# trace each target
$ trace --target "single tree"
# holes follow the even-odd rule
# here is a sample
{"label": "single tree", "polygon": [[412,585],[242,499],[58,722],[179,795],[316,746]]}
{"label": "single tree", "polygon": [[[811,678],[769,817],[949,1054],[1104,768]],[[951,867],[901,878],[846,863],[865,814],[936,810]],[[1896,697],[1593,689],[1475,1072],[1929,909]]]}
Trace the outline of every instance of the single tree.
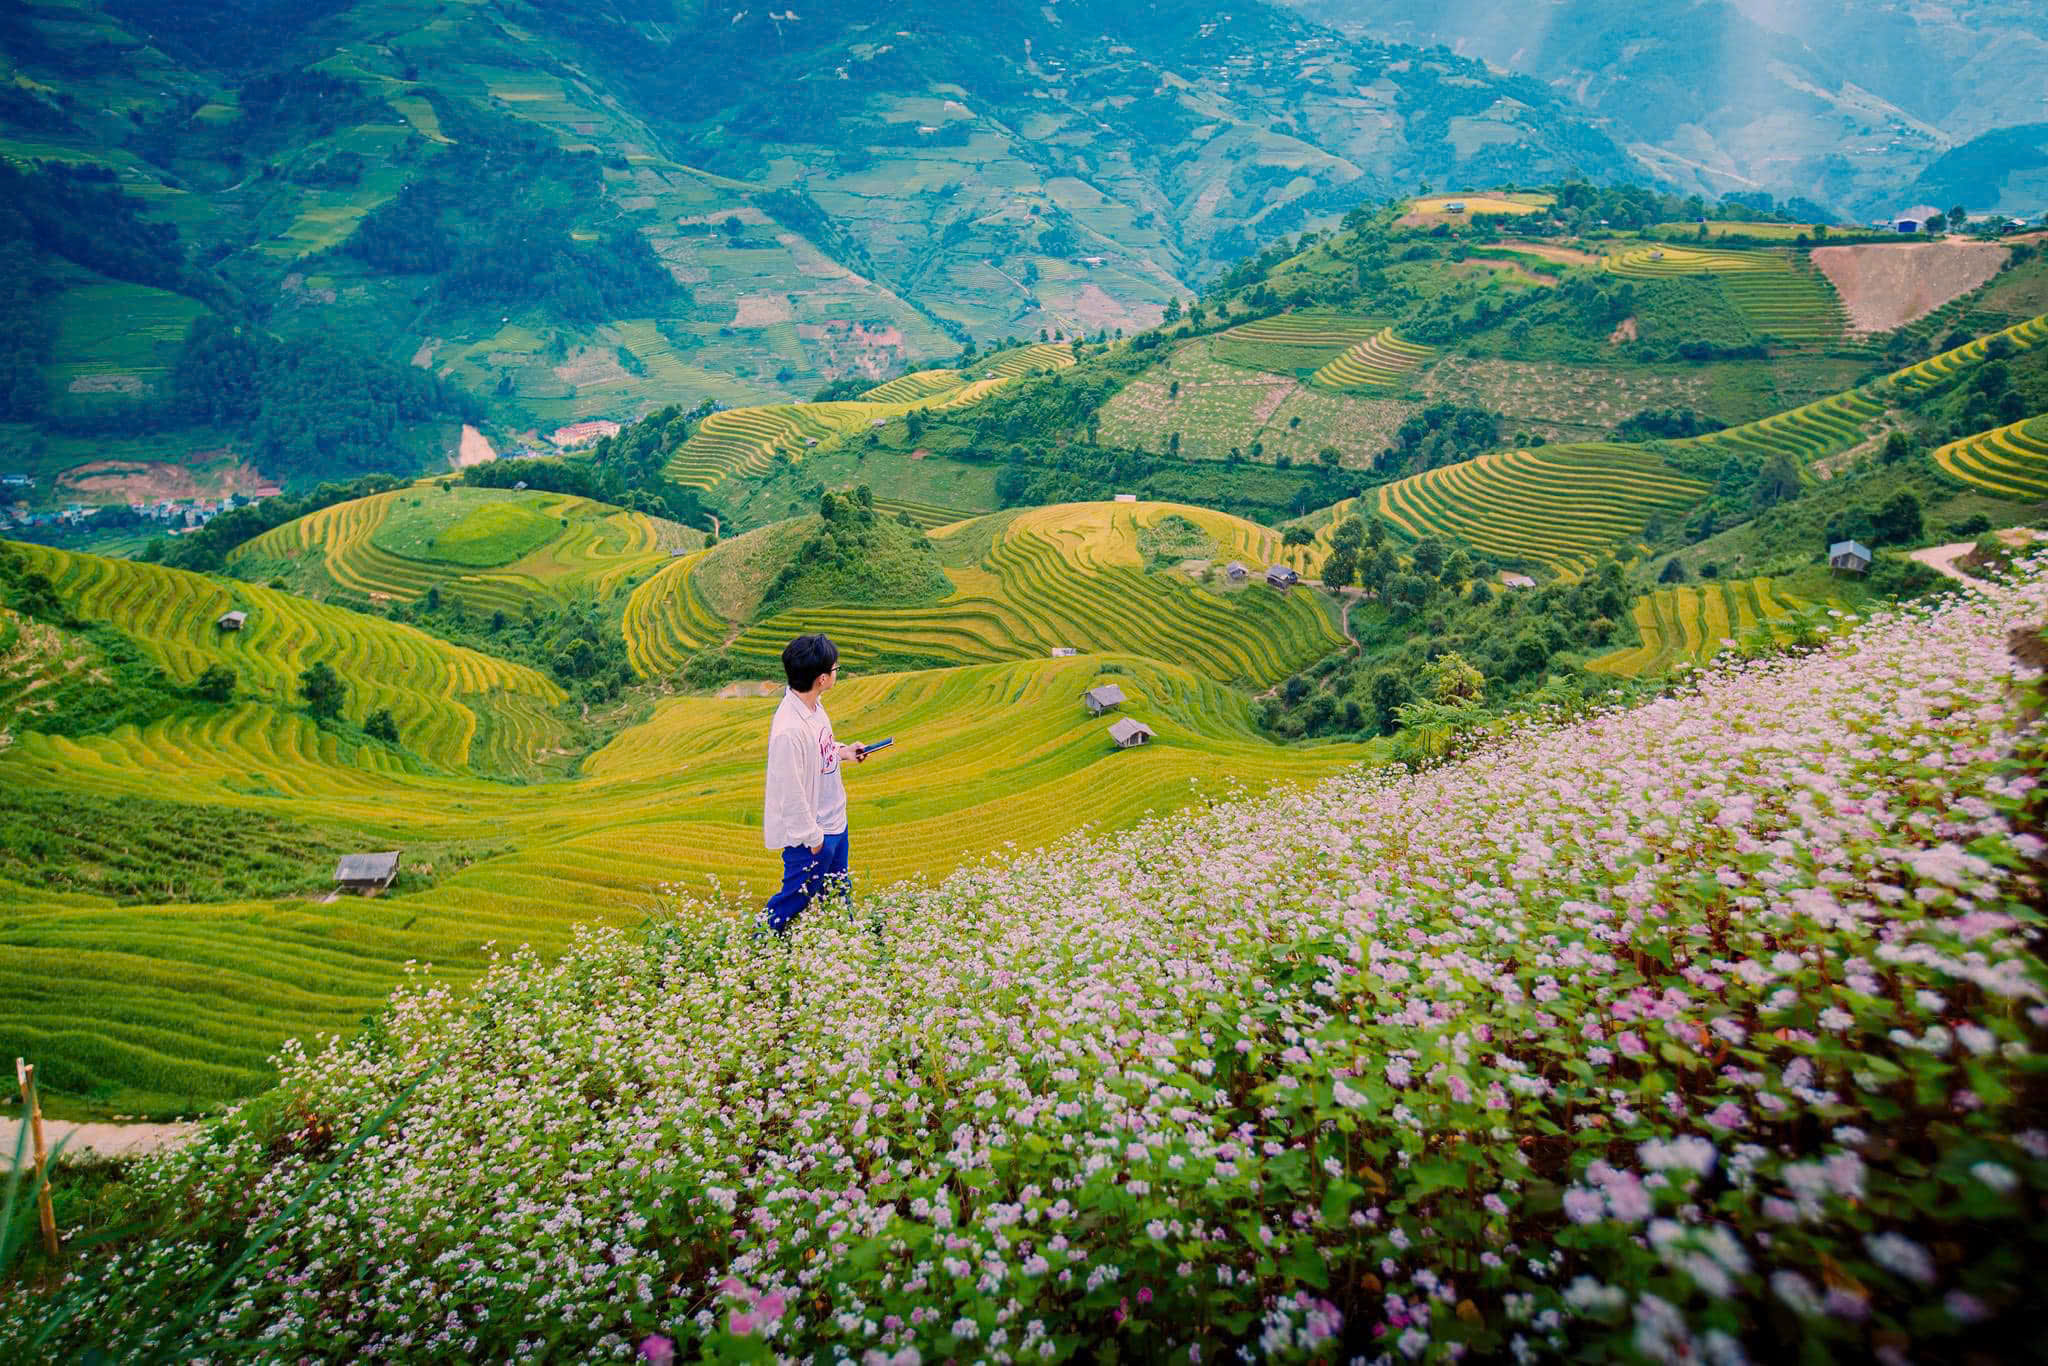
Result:
{"label": "single tree", "polygon": [[1920,539],[1923,533],[1923,517],[1921,504],[1916,494],[1907,489],[1898,493],[1881,506],[1875,517],[1873,531],[1880,542],[1891,544],[1907,544]]}
{"label": "single tree", "polygon": [[394,716],[388,708],[379,708],[371,713],[365,720],[363,728],[368,736],[394,745],[398,743],[399,736]]}
{"label": "single tree", "polygon": [[1311,528],[1296,522],[1283,529],[1282,542],[1284,546],[1308,545],[1313,543],[1316,535]]}
{"label": "single tree", "polygon": [[1342,457],[1340,452],[1335,446],[1325,446],[1318,452],[1318,460],[1326,468],[1335,469],[1340,466]]}
{"label": "single tree", "polygon": [[317,720],[330,720],[340,716],[345,700],[345,688],[341,680],[326,662],[320,661],[309,666],[300,675],[300,691],[309,713]]}
{"label": "single tree", "polygon": [[220,703],[232,700],[239,680],[233,669],[218,663],[208,666],[198,677],[191,689],[194,696],[203,700]]}

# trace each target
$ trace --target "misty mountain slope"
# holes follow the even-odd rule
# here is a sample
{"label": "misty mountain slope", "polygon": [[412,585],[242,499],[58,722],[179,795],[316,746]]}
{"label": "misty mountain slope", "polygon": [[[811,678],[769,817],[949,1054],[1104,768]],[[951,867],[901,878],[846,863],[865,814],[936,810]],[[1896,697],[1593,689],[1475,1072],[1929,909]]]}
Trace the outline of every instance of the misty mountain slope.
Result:
{"label": "misty mountain slope", "polygon": [[555,0],[470,6],[403,0],[198,5],[186,0],[34,0],[0,20],[8,79],[0,103],[0,150],[18,161],[44,159],[103,168],[274,327],[361,336],[480,395],[504,425],[547,425],[594,415],[627,417],[679,395],[735,401],[810,391],[821,379],[889,373],[976,340],[1145,325],[1171,298],[1274,235],[1418,183],[1624,174],[1627,155],[1539,82],[1492,75],[1476,63],[1339,37],[1279,8],[1002,3],[962,11],[935,4],[826,3],[797,11],[646,0],[597,8]]}
{"label": "misty mountain slope", "polygon": [[1300,11],[1344,29],[1396,41],[1444,45],[1503,70],[1525,72],[1572,96],[1649,167],[1678,186],[1710,193],[1758,190],[1812,198],[1862,216],[1896,208],[1907,182],[1950,147],[2000,125],[2040,119],[2045,106],[2039,73],[2048,63],[2048,11],[2003,0],[1971,0],[1942,7],[1813,0],[1791,5],[1752,0],[1699,0],[1653,9],[1614,0],[1566,0],[1509,9],[1472,0],[1395,0],[1367,5],[1355,0],[1292,0]]}

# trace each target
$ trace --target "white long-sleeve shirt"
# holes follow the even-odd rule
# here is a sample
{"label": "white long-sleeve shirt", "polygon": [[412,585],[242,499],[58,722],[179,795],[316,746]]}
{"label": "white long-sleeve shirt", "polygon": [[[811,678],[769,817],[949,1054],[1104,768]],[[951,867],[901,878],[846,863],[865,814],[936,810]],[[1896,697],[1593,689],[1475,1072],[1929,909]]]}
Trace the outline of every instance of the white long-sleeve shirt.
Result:
{"label": "white long-sleeve shirt", "polygon": [[840,834],[847,830],[847,801],[840,769],[840,754],[830,720],[821,701],[815,707],[807,706],[794,691],[786,691],[771,723],[764,793],[763,834],[766,849],[818,845],[826,834]]}

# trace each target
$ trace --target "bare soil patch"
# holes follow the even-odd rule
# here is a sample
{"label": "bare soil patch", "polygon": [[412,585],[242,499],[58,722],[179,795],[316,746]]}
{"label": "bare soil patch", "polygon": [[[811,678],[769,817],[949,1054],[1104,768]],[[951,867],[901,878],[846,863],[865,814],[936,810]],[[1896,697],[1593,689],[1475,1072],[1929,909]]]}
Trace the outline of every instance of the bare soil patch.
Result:
{"label": "bare soil patch", "polygon": [[459,469],[490,462],[497,458],[497,454],[488,439],[475,426],[466,424],[461,429],[460,443],[454,462]]}
{"label": "bare soil patch", "polygon": [[793,316],[789,301],[781,294],[754,293],[740,296],[736,302],[736,313],[730,325],[736,328],[759,328],[790,322]]}
{"label": "bare soil patch", "polygon": [[228,493],[253,493],[274,487],[269,479],[245,460],[209,468],[194,467],[229,455],[223,451],[193,452],[193,464],[104,460],[78,466],[57,475],[57,485],[75,493],[99,495],[102,502],[140,502],[215,497]]}
{"label": "bare soil patch", "polygon": [[630,377],[620,364],[614,350],[589,346],[572,355],[562,364],[552,368],[552,373],[559,379],[573,386],[584,387],[626,382]]}
{"label": "bare soil patch", "polygon": [[1617,345],[1638,340],[1639,336],[1638,318],[1631,316],[1622,321],[1611,333],[1608,339],[1609,345]]}
{"label": "bare soil patch", "polygon": [[716,696],[722,699],[730,699],[772,696],[785,685],[769,680],[748,680],[729,683],[720,688]]}
{"label": "bare soil patch", "polygon": [[437,337],[429,337],[422,342],[411,358],[411,365],[417,368],[426,369],[431,368],[436,350],[441,346],[442,340]]}
{"label": "bare soil patch", "polygon": [[147,386],[139,376],[128,374],[95,374],[78,376],[71,381],[67,387],[68,392],[81,394],[98,393],[115,393],[127,395],[140,395],[146,391]]}
{"label": "bare soil patch", "polygon": [[1947,302],[1982,285],[1998,273],[2010,252],[1999,244],[1967,242],[1816,247],[1811,254],[1812,262],[1833,283],[1849,314],[1851,330],[1865,332],[1888,331],[1924,316]]}
{"label": "bare soil patch", "polygon": [[1581,250],[1552,244],[1513,239],[1502,239],[1497,245],[1516,252],[1570,265],[1597,265],[1603,258],[1598,255]]}

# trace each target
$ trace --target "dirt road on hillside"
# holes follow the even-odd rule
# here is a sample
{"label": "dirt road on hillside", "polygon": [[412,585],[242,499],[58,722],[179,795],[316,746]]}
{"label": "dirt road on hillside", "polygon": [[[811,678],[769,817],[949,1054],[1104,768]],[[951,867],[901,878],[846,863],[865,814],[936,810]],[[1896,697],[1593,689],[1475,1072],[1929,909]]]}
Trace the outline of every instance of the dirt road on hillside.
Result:
{"label": "dirt road on hillside", "polygon": [[[43,1127],[47,1146],[60,1163],[130,1159],[183,1144],[195,1136],[201,1126],[191,1123],[120,1124],[106,1123],[76,1124],[45,1119]],[[17,1118],[0,1119],[0,1172],[12,1169],[20,1122]],[[32,1166],[32,1145],[24,1145],[24,1156]]]}

